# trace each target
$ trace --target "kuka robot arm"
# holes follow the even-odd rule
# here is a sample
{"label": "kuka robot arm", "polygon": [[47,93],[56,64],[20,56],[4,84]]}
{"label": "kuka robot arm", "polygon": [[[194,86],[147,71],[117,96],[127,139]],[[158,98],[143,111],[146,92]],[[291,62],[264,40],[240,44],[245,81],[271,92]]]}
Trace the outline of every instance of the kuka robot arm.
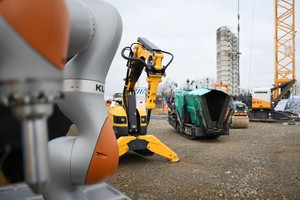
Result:
{"label": "kuka robot arm", "polygon": [[69,20],[67,7],[64,1],[60,0],[31,0],[27,1],[20,0],[0,1],[0,47],[1,51],[0,56],[0,102],[8,106],[13,107],[17,116],[21,120],[23,130],[22,134],[25,168],[25,180],[34,192],[41,192],[48,179],[48,161],[47,144],[48,140],[47,125],[47,117],[52,113],[52,105],[56,99],[61,98],[62,86],[63,68],[65,64],[68,44],[69,32]]}
{"label": "kuka robot arm", "polygon": [[100,0],[88,0],[84,1],[68,0],[67,3],[69,9],[71,26],[70,44],[68,56],[73,58],[66,64],[64,72],[64,99],[59,101],[58,105],[61,111],[75,124],[79,131],[79,136],[75,137],[67,136],[50,141],[49,145],[50,161],[50,169],[51,179],[43,194],[45,199],[65,199],[67,195],[73,199],[84,199],[78,185],[92,184],[101,181],[114,172],[117,167],[119,157],[118,154],[118,147],[113,129],[108,119],[104,99],[105,79],[119,44],[122,32],[122,23],[121,18],[117,10],[110,5]]}
{"label": "kuka robot arm", "polygon": [[[37,0],[22,1],[16,0],[14,1],[0,1],[0,46],[1,50],[0,59],[0,86],[1,102],[14,107],[23,124],[26,170],[26,181],[34,192],[42,192],[44,199],[85,199],[78,186],[80,185],[96,183],[104,179],[116,169],[118,162],[118,148],[113,130],[107,118],[104,100],[104,85],[106,76],[120,40],[122,31],[122,22],[119,13],[110,5],[99,0],[67,0],[67,7],[62,0],[41,1]],[[47,147],[47,118],[51,113],[52,105],[61,96],[65,97],[57,102],[62,112],[72,120],[79,130],[79,137],[66,136],[52,140]],[[67,64],[63,75],[61,70],[64,66],[68,56],[70,60]],[[62,82],[64,77],[63,94],[62,96]],[[47,157],[47,149],[49,153],[49,164]],[[70,19],[71,28],[69,26],[69,15]],[[69,41],[69,29],[71,32]],[[67,55],[68,41],[69,47]]]}

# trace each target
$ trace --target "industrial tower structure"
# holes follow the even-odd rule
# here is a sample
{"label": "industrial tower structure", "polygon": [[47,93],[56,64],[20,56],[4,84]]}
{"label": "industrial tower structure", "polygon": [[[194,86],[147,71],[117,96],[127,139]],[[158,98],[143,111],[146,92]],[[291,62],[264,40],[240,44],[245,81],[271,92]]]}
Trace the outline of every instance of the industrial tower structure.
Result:
{"label": "industrial tower structure", "polygon": [[295,51],[295,0],[275,0],[275,62],[275,71],[274,82],[275,86],[274,95],[273,99],[280,98],[279,95],[284,95],[291,91],[293,86],[296,81]]}
{"label": "industrial tower structure", "polygon": [[239,90],[240,83],[239,64],[239,44],[238,37],[234,34],[231,31],[228,27],[224,26],[223,26],[218,29],[217,30],[217,81],[226,84],[228,84],[228,93],[232,95],[239,95],[240,91]]}

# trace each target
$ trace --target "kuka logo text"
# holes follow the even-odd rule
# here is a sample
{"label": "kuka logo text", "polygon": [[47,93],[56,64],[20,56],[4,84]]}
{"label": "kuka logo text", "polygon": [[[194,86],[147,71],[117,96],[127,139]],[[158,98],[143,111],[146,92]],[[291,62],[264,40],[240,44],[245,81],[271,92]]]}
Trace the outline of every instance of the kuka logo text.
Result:
{"label": "kuka logo text", "polygon": [[104,93],[104,85],[102,85],[96,84],[96,91],[99,91]]}

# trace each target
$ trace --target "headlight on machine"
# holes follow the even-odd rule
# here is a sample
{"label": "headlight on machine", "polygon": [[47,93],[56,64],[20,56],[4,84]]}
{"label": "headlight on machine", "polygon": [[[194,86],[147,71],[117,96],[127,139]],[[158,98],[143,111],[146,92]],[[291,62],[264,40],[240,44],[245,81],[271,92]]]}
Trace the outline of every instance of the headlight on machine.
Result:
{"label": "headlight on machine", "polygon": [[126,117],[122,116],[114,116],[113,120],[115,124],[126,124],[127,122]]}
{"label": "headlight on machine", "polygon": [[142,116],[141,119],[141,123],[147,123],[147,117],[146,116]]}

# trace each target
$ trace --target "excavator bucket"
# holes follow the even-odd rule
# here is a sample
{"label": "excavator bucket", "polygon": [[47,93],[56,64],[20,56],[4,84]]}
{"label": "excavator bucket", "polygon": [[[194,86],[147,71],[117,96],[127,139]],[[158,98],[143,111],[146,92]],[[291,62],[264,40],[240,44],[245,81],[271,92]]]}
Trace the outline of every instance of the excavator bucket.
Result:
{"label": "excavator bucket", "polygon": [[167,158],[171,162],[176,162],[180,161],[176,153],[174,152],[169,148],[153,135],[143,135],[139,136],[125,136],[119,137],[117,141],[119,146],[119,156],[121,156],[130,150],[131,150],[141,155],[145,156],[149,156],[154,154],[155,153],[162,156]]}

